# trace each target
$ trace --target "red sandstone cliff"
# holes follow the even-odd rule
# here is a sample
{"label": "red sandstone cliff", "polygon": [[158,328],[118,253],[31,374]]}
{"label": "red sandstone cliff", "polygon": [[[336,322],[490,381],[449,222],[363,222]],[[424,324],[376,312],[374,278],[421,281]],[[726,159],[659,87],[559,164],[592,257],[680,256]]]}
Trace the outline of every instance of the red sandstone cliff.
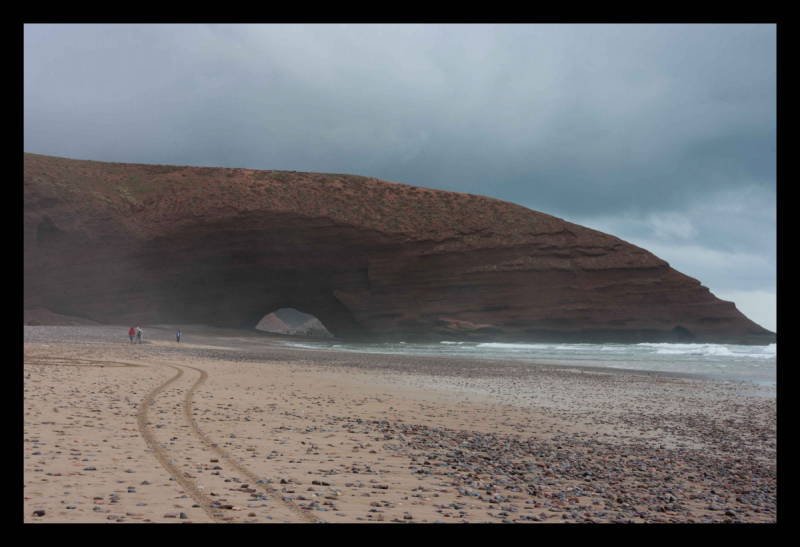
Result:
{"label": "red sandstone cliff", "polygon": [[404,339],[474,337],[514,340],[556,340],[632,342],[686,340],[763,344],[775,342],[775,335],[747,319],[732,303],[717,299],[697,281],[670,268],[665,261],[618,238],[507,202],[473,195],[438,191],[349,175],[105,163],[24,154],[24,306],[106,323],[133,324],[184,322],[253,327],[269,311],[288,306],[315,314],[333,333],[347,337],[378,337]]}

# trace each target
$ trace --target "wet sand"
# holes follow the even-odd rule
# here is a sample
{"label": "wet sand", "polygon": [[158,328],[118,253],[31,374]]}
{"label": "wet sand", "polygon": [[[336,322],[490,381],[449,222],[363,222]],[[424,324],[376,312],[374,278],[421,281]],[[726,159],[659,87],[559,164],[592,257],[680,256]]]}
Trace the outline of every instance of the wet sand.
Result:
{"label": "wet sand", "polygon": [[182,325],[181,344],[175,343],[173,328],[143,327],[145,344],[130,346],[125,326],[38,327],[24,327],[24,521],[29,522],[371,522],[775,522],[777,518],[776,404],[775,387],[649,373],[430,357],[360,354],[282,347],[277,335]]}

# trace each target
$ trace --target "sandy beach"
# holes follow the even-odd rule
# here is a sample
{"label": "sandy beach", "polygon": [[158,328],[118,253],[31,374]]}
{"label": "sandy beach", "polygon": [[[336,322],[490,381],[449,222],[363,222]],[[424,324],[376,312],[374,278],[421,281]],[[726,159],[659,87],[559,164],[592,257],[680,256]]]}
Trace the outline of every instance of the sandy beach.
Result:
{"label": "sandy beach", "polygon": [[180,345],[175,342],[173,327],[144,327],[144,345],[130,345],[126,326],[24,326],[24,522],[428,522],[597,522],[777,522],[776,387],[610,370],[418,356],[359,354],[285,347],[278,336],[264,333],[184,326]]}

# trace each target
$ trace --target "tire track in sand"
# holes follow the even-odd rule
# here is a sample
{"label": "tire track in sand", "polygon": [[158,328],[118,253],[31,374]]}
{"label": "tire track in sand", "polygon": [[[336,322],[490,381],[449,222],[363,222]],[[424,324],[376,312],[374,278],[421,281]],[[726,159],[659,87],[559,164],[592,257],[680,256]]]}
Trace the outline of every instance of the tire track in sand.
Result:
{"label": "tire track in sand", "polygon": [[[223,457],[230,466],[234,468],[251,482],[254,486],[258,481],[263,480],[238,461],[224,449],[219,447],[199,428],[192,415],[193,407],[193,397],[196,390],[199,386],[207,380],[208,376],[207,372],[201,369],[185,365],[181,365],[201,373],[199,378],[185,396],[183,404],[184,417],[196,434],[201,440],[210,450]],[[284,501],[282,495],[280,501],[300,518],[304,522],[314,523],[318,520],[307,512],[301,509],[293,503]]]}
{"label": "tire track in sand", "polygon": [[[211,506],[213,500],[202,492],[195,484],[170,462],[169,454],[155,439],[154,431],[149,422],[149,411],[157,395],[183,376],[184,372],[180,367],[169,363],[150,361],[143,364],[135,364],[116,361],[88,359],[37,356],[26,359],[23,363],[33,365],[92,366],[142,367],[155,365],[168,367],[176,370],[176,375],[150,391],[142,400],[137,411],[138,428],[143,439],[162,466],[185,490],[201,507],[206,514],[215,522],[229,522],[215,516]],[[183,407],[184,418],[195,434],[207,448],[221,456],[235,469],[254,484],[263,479],[253,473],[224,449],[212,442],[198,426],[192,414],[194,393],[208,378],[207,372],[199,368],[181,365],[199,373],[199,377],[184,396]],[[291,502],[284,501],[281,496],[280,501],[304,522],[318,522],[315,518]]]}
{"label": "tire track in sand", "polygon": [[[176,370],[177,374],[167,381],[151,390],[143,400],[137,412],[138,427],[143,438],[152,451],[157,460],[161,463],[163,468],[176,480],[214,522],[225,522],[220,517],[215,517],[211,506],[213,502],[210,497],[205,495],[197,486],[176,467],[170,461],[168,453],[156,442],[153,430],[150,426],[149,417],[149,410],[157,395],[171,384],[181,378],[184,374],[183,370],[176,366],[159,362],[158,365],[167,366]],[[199,382],[194,384],[189,393],[190,397]]]}
{"label": "tire track in sand", "polygon": [[98,367],[103,367],[107,365],[111,368],[136,367],[142,367],[146,365],[143,365],[116,361],[76,358],[53,357],[43,356],[32,356],[24,358],[23,365],[71,366]]}
{"label": "tire track in sand", "polygon": [[[144,397],[137,411],[137,419],[139,431],[143,439],[162,466],[185,490],[201,507],[208,516],[215,522],[226,522],[215,516],[211,507],[212,500],[200,490],[171,463],[167,452],[156,442],[152,429],[149,424],[149,410],[156,396],[174,382],[181,378],[184,373],[181,369],[173,365],[165,363],[155,363],[161,366],[167,366],[177,371],[176,375],[152,390]],[[33,365],[68,366],[102,367],[108,365],[112,367],[144,367],[152,364],[137,364],[115,361],[78,358],[32,356],[24,359],[24,364]],[[208,375],[204,375],[202,379],[195,383],[188,395],[188,399],[191,399],[192,392]],[[192,421],[188,420],[191,426]]]}

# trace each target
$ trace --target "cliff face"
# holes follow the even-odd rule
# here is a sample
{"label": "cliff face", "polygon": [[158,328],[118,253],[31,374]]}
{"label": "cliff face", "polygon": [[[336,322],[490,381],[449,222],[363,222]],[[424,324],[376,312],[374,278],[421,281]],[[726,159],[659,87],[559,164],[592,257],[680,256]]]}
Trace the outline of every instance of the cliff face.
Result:
{"label": "cliff face", "polygon": [[271,310],[290,307],[314,314],[332,333],[349,338],[412,340],[471,338],[631,342],[684,340],[763,344],[775,342],[775,335],[751,322],[729,302],[719,300],[696,280],[683,275],[652,254],[612,236],[506,202],[478,196],[432,190],[349,175],[103,163],[24,154],[24,307],[117,324],[205,323],[223,327],[253,327]]}

